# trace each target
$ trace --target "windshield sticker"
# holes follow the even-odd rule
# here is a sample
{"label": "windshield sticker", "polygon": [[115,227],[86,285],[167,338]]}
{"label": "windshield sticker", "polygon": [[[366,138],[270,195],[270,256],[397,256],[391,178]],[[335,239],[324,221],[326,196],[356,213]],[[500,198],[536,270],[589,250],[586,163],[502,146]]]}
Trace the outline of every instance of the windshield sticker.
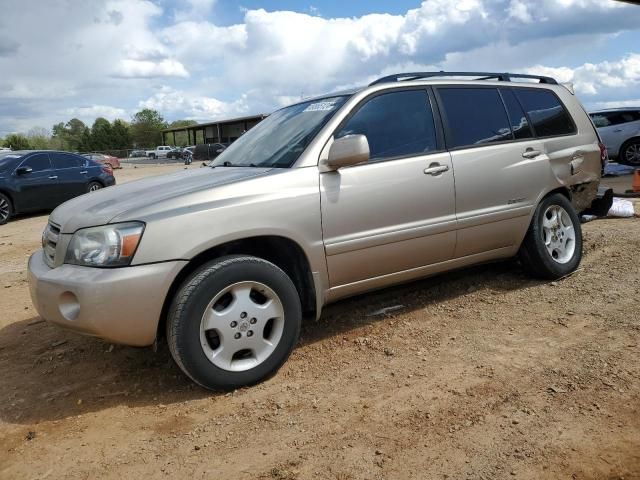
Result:
{"label": "windshield sticker", "polygon": [[313,103],[307,106],[303,111],[304,112],[330,111],[335,107],[335,101],[324,101],[326,102],[321,102]]}

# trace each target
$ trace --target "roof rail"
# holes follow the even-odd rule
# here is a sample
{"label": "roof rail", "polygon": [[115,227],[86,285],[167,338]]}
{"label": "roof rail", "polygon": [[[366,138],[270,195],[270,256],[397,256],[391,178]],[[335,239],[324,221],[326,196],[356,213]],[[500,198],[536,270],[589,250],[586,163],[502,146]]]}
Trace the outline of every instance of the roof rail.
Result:
{"label": "roof rail", "polygon": [[535,75],[511,73],[473,72],[450,72],[441,71],[437,72],[416,72],[395,74],[386,76],[378,79],[368,85],[371,86],[383,83],[406,81],[436,77],[450,77],[454,76],[469,77],[479,77],[475,80],[494,80],[509,82],[513,78],[517,78],[534,79],[539,81],[539,83],[550,84],[557,84],[557,82],[553,77]]}

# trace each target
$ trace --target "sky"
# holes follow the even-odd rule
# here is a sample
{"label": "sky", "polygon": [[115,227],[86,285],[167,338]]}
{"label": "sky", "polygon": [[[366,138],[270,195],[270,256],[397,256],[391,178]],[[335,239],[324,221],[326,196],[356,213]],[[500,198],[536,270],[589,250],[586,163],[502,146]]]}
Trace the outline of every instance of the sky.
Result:
{"label": "sky", "polygon": [[76,117],[91,125],[96,117],[129,119],[141,108],[157,109],[167,120],[192,119],[200,122],[268,112],[303,98],[366,84],[385,74],[411,71],[450,70],[511,71],[551,75],[564,82],[573,82],[580,100],[590,109],[640,104],[640,6],[609,0],[353,0],[347,1],[253,0],[0,0],[0,137],[38,127],[50,129],[53,124]]}

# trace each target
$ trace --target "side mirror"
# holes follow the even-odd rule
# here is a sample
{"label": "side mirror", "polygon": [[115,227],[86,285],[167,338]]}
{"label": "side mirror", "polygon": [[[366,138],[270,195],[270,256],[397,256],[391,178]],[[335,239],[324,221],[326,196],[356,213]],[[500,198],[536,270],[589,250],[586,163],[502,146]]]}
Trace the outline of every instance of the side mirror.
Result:
{"label": "side mirror", "polygon": [[329,170],[336,170],[340,168],[365,162],[369,160],[370,153],[368,141],[365,135],[359,134],[355,135],[350,135],[334,140],[329,150],[328,157],[326,165]]}
{"label": "side mirror", "polygon": [[32,172],[32,168],[27,166],[23,166],[25,167],[20,167],[16,170],[16,174],[19,175],[23,175],[28,174]]}

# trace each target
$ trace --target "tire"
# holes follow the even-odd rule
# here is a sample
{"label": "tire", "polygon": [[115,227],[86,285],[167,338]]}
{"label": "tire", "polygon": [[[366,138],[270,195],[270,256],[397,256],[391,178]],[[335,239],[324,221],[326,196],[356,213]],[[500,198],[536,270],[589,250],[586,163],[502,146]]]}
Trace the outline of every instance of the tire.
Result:
{"label": "tire", "polygon": [[87,187],[87,191],[88,193],[96,191],[103,188],[103,186],[101,183],[94,181],[93,181],[89,183]]}
{"label": "tire", "polygon": [[621,147],[618,155],[617,162],[623,164],[635,167],[640,167],[640,138],[634,138],[625,142]]}
{"label": "tire", "polygon": [[525,270],[535,277],[545,279],[557,279],[567,275],[576,270],[580,263],[582,256],[582,236],[580,220],[571,203],[564,195],[557,193],[544,198],[536,209],[529,228],[519,252],[519,257]]}
{"label": "tire", "polygon": [[111,169],[113,170],[114,167],[113,166],[111,163],[105,163],[105,166],[107,166]]}
{"label": "tire", "polygon": [[174,296],[168,314],[166,327],[167,340],[171,354],[181,370],[195,382],[209,390],[229,390],[252,385],[264,380],[275,374],[289,356],[299,338],[302,314],[300,298],[292,281],[279,267],[265,260],[250,256],[227,256],[205,264],[188,277]]}
{"label": "tire", "polygon": [[156,159],[156,155],[155,154],[151,154],[148,156],[152,159]]}
{"label": "tire", "polygon": [[13,206],[10,198],[0,192],[0,225],[5,225],[14,214],[13,210]]}

